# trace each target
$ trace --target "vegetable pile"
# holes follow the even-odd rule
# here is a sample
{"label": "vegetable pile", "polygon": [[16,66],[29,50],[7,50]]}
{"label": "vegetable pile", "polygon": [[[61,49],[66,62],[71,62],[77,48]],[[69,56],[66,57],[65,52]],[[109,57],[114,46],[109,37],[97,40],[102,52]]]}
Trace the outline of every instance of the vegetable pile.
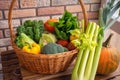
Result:
{"label": "vegetable pile", "polygon": [[[34,21],[28,20],[26,20],[22,25],[18,26],[17,31],[16,37],[14,41],[15,41],[16,45],[24,51],[28,53],[37,54],[43,53],[44,54],[51,54],[60,53],[72,50],[76,48],[74,45],[71,45],[71,41],[78,38],[78,33],[80,33],[79,28],[80,30],[79,24],[79,20],[78,22],[77,17],[72,15],[73,14],[67,11],[65,11],[62,17],[63,18],[57,19],[48,19],[44,24],[42,20],[36,21],[38,20],[32,20]],[[70,48],[70,46],[72,47],[74,48]]]}
{"label": "vegetable pile", "polygon": [[[33,54],[53,54],[60,53],[72,50],[76,48],[80,49],[79,50],[73,71],[72,73],[71,80],[94,80],[98,66],[100,56],[102,47],[105,30],[111,27],[111,25],[120,17],[118,16],[117,18],[110,22],[110,19],[114,13],[115,12],[120,8],[120,2],[119,0],[116,4],[114,0],[110,0],[103,8],[100,8],[99,19],[99,25],[93,22],[89,22],[86,19],[84,20],[78,21],[76,16],[73,16],[73,14],[67,11],[65,11],[61,19],[51,19],[47,20],[44,24],[42,20],[36,21],[38,20],[32,20],[34,21],[29,20],[25,21],[23,25],[21,25],[17,28],[17,32],[15,40],[16,45],[25,52]],[[80,0],[79,0],[80,2],[82,1]],[[86,24],[87,22],[89,23],[87,24]],[[102,65],[101,61],[100,62]]]}
{"label": "vegetable pile", "polygon": [[[75,66],[74,66],[71,78],[71,80],[94,80],[95,78],[96,73],[99,61],[101,51],[102,47],[103,40],[105,31],[107,29],[119,18],[119,16],[114,20],[110,23],[110,19],[115,12],[120,8],[120,2],[119,0],[116,4],[115,1],[116,0],[110,0],[104,7],[100,9],[99,20],[99,25],[95,24],[97,23],[92,22],[88,22],[88,25],[86,26],[84,25],[84,21],[81,21],[82,25],[82,29],[79,38],[72,41],[79,50],[75,64]],[[81,0],[79,0],[80,2],[81,4]]]}

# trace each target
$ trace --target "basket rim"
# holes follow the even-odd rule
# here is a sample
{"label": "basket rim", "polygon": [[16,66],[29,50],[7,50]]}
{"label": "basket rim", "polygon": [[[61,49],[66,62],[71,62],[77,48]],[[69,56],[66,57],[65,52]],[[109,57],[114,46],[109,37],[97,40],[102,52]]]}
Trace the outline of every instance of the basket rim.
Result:
{"label": "basket rim", "polygon": [[[30,57],[30,56],[33,57],[46,58],[44,57],[55,58],[67,56],[72,56],[72,55],[77,53],[78,51],[78,49],[77,48],[73,50],[65,52],[52,54],[45,54],[41,53],[39,54],[35,54],[29,53],[24,51],[19,48],[18,47],[15,43],[13,43],[13,47],[16,53],[19,54],[25,55]],[[16,52],[20,51],[19,52],[19,53]],[[25,54],[25,53],[26,53],[27,54]]]}

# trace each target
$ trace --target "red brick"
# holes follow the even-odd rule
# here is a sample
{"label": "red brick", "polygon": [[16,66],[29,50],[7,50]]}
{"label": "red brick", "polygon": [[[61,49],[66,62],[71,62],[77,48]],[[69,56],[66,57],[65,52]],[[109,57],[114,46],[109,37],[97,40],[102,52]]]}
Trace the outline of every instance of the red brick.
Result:
{"label": "red brick", "polygon": [[[21,10],[13,10],[13,15],[12,13],[13,17],[14,18],[27,17],[36,16],[36,12],[35,9],[25,9]],[[8,11],[5,11],[5,18],[8,18]]]}
{"label": "red brick", "polygon": [[99,11],[100,5],[101,4],[91,4],[91,11]]}
{"label": "red brick", "polygon": [[20,0],[20,4],[21,8],[25,8],[36,7],[37,6],[36,2],[37,4],[37,0]]}
{"label": "red brick", "polygon": [[43,17],[38,17],[26,18],[22,19],[22,23],[23,23],[27,20],[43,20],[43,22],[47,21],[49,18],[50,20],[50,16],[41,16]]}
{"label": "red brick", "polygon": [[0,19],[2,19],[3,18],[2,11],[0,11]]}
{"label": "red brick", "polygon": [[8,46],[8,50],[13,50],[13,47],[12,46]]}
{"label": "red brick", "polygon": [[89,0],[91,4],[92,3],[100,3],[102,1],[100,0]]}
{"label": "red brick", "polygon": [[[8,20],[0,20],[0,26],[1,24],[0,29],[4,29],[9,28],[8,25]],[[16,27],[20,25],[20,20],[16,19],[14,20],[12,20],[13,26],[14,27]]]}
{"label": "red brick", "polygon": [[[66,6],[66,10],[67,10],[71,12],[82,12],[81,6],[79,5],[74,5],[70,6]],[[87,11],[89,11],[90,7],[90,5],[85,5]]]}
{"label": "red brick", "polygon": [[50,15],[53,14],[51,15],[56,14],[60,14],[64,13],[64,7],[48,7],[46,8],[39,8],[38,11],[38,15]]}
{"label": "red brick", "polygon": [[11,44],[10,38],[2,38],[4,39],[0,39],[0,47],[5,46],[7,46]]}
{"label": "red brick", "polygon": [[[88,13],[87,16],[88,14],[88,19],[98,19],[98,12],[88,12]],[[78,18],[79,19],[83,19],[83,13],[79,13]]]}
{"label": "red brick", "polygon": [[50,0],[20,0],[20,4],[21,8],[26,8],[37,7],[50,6]]}
{"label": "red brick", "polygon": [[7,47],[0,47],[0,52],[2,52],[7,51]]}
{"label": "red brick", "polygon": [[[0,9],[9,9],[10,5],[12,0],[0,0]],[[18,4],[18,0],[16,0],[16,2],[14,6],[14,8],[18,8],[19,7]]]}
{"label": "red brick", "polygon": [[73,4],[77,4],[78,0],[52,0],[52,4],[53,6],[64,5]]}
{"label": "red brick", "polygon": [[[57,18],[58,19],[62,17],[64,15],[53,15],[52,18]],[[76,12],[75,14],[74,12],[73,16],[77,16]]]}
{"label": "red brick", "polygon": [[100,0],[84,0],[84,3],[100,3],[102,1]]}
{"label": "red brick", "polygon": [[[10,37],[10,30],[9,29],[5,29],[4,32],[4,34],[6,38]],[[14,28],[14,32],[16,35],[16,28]]]}
{"label": "red brick", "polygon": [[4,31],[0,30],[0,39],[3,38],[3,32]]}

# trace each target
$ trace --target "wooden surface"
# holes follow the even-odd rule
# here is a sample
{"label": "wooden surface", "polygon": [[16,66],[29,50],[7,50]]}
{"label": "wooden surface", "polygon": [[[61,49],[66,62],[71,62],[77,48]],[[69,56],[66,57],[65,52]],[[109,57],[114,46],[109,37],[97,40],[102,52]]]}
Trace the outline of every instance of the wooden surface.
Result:
{"label": "wooden surface", "polygon": [[[71,64],[71,66],[64,72],[59,73],[54,75],[45,75],[37,74],[30,72],[29,71],[22,68],[20,68],[18,60],[16,55],[14,51],[9,51],[2,53],[2,60],[3,72],[3,76],[4,80],[70,80],[71,73],[73,66],[73,64]],[[97,75],[95,80],[120,80],[120,70],[118,67],[118,70],[117,70],[112,74],[105,76],[103,76]]]}
{"label": "wooden surface", "polygon": [[19,62],[17,57],[14,51],[12,50],[10,51],[2,52],[1,55],[2,65],[3,79],[4,80],[22,80],[22,76],[20,70]]}
{"label": "wooden surface", "polygon": [[[73,68],[73,63],[65,72],[57,73],[59,74],[49,75],[45,75],[37,74],[30,72],[29,71],[22,68],[21,72],[22,70],[23,80],[70,80],[71,72]],[[109,75],[104,76],[98,75],[97,74],[95,80],[120,80],[120,79],[117,78],[120,78],[120,68],[118,68],[115,72]]]}

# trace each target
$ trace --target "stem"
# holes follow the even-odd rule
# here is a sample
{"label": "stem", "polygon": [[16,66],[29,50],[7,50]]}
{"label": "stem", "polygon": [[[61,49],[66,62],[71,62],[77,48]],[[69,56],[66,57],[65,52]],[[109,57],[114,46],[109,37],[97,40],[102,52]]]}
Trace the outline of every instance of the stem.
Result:
{"label": "stem", "polygon": [[81,21],[82,29],[82,33],[84,33],[84,28],[85,24],[84,26],[84,20]]}
{"label": "stem", "polygon": [[90,78],[89,80],[94,80],[96,73],[97,69],[100,56],[100,54],[102,46],[103,36],[100,34],[98,37],[98,45],[96,49],[93,61],[91,73]]}
{"label": "stem", "polygon": [[108,47],[110,44],[111,39],[113,35],[113,33],[111,33],[107,39],[103,44],[104,47]]}
{"label": "stem", "polygon": [[[92,65],[94,57],[96,46],[94,46],[94,47],[90,52],[88,60],[85,71],[84,76],[84,80],[89,80],[90,75],[92,67]],[[96,26],[96,28],[94,34],[95,34],[93,38],[93,40],[96,44],[97,41],[97,38],[98,34],[99,26]]]}
{"label": "stem", "polygon": [[[81,61],[80,66],[79,64],[78,74],[79,80],[83,80],[84,74],[85,69],[87,61],[89,55],[90,49],[87,47],[84,51]],[[95,29],[96,25],[95,27],[96,24],[92,23],[89,24],[93,24],[88,26],[87,27],[86,34],[91,34],[90,40],[91,42],[94,34]],[[89,28],[90,28],[90,29],[89,30]]]}
{"label": "stem", "polygon": [[100,27],[105,27],[105,23],[103,21],[103,8],[100,8],[99,13],[99,23]]}
{"label": "stem", "polygon": [[80,50],[77,57],[74,68],[73,69],[72,73],[71,80],[78,80],[78,73],[77,73],[80,63],[83,53],[83,50]]}
{"label": "stem", "polygon": [[[78,70],[81,60],[83,53],[83,49],[79,51],[77,57],[74,68],[73,69],[72,73],[71,80],[78,80]],[[81,21],[82,25],[82,31],[84,34],[84,20]],[[90,25],[90,24],[89,23],[89,25]]]}

